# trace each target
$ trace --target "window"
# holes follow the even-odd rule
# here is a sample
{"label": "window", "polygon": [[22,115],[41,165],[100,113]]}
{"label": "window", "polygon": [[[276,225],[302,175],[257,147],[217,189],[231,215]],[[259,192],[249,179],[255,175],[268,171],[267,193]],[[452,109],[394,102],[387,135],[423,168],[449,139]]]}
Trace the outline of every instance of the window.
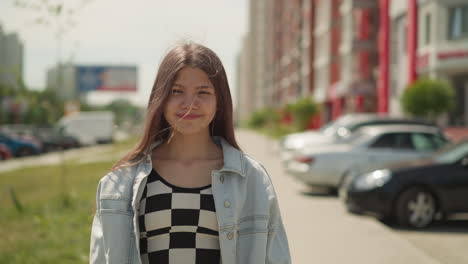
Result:
{"label": "window", "polygon": [[430,44],[431,38],[431,16],[430,14],[426,14],[425,19],[425,44],[428,45]]}
{"label": "window", "polygon": [[464,144],[459,144],[453,145],[450,147],[446,148],[439,152],[435,155],[435,159],[441,162],[456,162],[457,160],[461,160],[462,158],[467,156],[468,152],[468,143],[462,143]]}
{"label": "window", "polygon": [[426,151],[433,150],[434,148],[433,142],[431,140],[428,136],[423,134],[417,133],[416,133],[412,135],[412,141],[417,151]]}
{"label": "window", "polygon": [[414,147],[409,133],[388,133],[390,134],[385,134],[379,137],[371,146],[371,148],[390,148],[402,150],[410,150],[414,149]]}
{"label": "window", "polygon": [[408,27],[405,19],[405,23],[406,24],[402,25],[402,34],[403,34],[401,38],[402,40],[402,54],[406,54],[407,52],[408,42],[407,44],[408,31]]}
{"label": "window", "polygon": [[448,12],[448,17],[449,21],[448,26],[449,26],[448,31],[448,40],[454,40],[459,39],[464,37],[468,37],[468,4],[461,5],[449,7]]}
{"label": "window", "polygon": [[371,145],[371,148],[391,148],[395,143],[394,144],[395,139],[393,135],[389,134],[381,136]]}
{"label": "window", "polygon": [[446,143],[445,140],[438,136],[432,134],[422,133],[415,133],[411,135],[411,140],[417,151],[432,151],[437,149],[441,147]]}

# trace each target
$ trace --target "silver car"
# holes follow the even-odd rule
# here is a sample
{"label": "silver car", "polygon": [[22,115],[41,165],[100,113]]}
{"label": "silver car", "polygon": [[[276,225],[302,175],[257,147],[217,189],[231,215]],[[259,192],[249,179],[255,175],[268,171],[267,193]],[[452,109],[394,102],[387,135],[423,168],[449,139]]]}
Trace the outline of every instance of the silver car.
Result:
{"label": "silver car", "polygon": [[436,127],[438,127],[434,124],[426,121],[395,116],[386,116],[370,113],[355,113],[344,115],[317,131],[307,131],[299,133],[292,133],[282,138],[280,142],[281,158],[284,165],[289,161],[296,151],[300,150],[308,146],[314,145],[314,146],[331,144],[335,144],[347,139],[355,131],[364,126],[379,125],[409,124],[420,125],[426,125]]}
{"label": "silver car", "polygon": [[311,186],[320,186],[329,187],[336,190],[345,175],[352,170],[365,170],[366,167],[372,167],[398,161],[411,160],[428,156],[448,142],[437,127],[418,125],[381,125],[379,126],[367,126],[358,130],[345,140],[343,140],[338,144],[333,144],[317,146],[310,146],[296,152],[294,156],[289,162],[285,163],[287,173],[294,176],[303,182]]}

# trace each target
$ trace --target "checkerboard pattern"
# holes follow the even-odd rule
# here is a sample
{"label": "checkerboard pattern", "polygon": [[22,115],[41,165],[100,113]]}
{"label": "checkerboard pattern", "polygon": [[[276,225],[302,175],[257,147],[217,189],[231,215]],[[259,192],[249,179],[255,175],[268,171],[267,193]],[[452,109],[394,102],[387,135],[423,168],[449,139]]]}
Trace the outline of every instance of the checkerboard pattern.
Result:
{"label": "checkerboard pattern", "polygon": [[149,176],[140,202],[139,215],[140,241],[140,252],[143,263],[174,264],[183,264],[187,263],[194,264],[202,263],[205,264],[220,264],[220,253],[218,227],[214,202],[211,185],[199,188],[183,188],[172,185],[161,177],[154,169]]}

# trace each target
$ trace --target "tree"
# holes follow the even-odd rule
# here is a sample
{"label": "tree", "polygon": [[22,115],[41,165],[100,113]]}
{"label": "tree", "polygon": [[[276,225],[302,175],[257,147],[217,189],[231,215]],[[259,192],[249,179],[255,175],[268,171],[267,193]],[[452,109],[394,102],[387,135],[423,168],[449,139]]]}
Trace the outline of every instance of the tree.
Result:
{"label": "tree", "polygon": [[114,113],[116,117],[116,124],[120,126],[121,125],[126,121],[127,121],[133,124],[137,124],[137,123],[142,121],[141,114],[141,110],[136,106],[135,106],[129,101],[125,99],[118,99],[113,101],[109,104],[104,107],[104,110],[108,110],[114,112]]}
{"label": "tree", "polygon": [[405,90],[401,99],[401,106],[403,111],[411,116],[433,120],[442,114],[449,112],[454,106],[454,90],[448,83],[439,80],[421,79],[416,81]]}

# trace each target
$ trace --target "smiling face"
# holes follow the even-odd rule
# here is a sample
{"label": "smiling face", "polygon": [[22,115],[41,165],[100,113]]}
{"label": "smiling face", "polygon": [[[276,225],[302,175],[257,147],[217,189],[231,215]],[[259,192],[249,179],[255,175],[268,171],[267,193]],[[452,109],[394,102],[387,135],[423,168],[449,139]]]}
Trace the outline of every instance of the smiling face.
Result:
{"label": "smiling face", "polygon": [[200,133],[209,133],[209,125],[216,113],[216,93],[214,88],[206,73],[198,68],[186,67],[179,71],[171,89],[171,93],[164,108],[164,117],[170,125],[175,131],[184,135]]}

